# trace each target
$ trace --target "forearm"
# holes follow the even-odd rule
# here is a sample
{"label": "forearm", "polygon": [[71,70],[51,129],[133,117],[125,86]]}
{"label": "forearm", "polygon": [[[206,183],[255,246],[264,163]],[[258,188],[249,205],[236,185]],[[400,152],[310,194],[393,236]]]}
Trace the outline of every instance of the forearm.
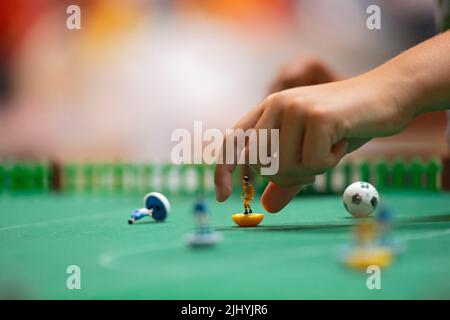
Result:
{"label": "forearm", "polygon": [[450,32],[445,32],[422,43],[406,51],[374,70],[374,74],[380,75],[385,78],[386,86],[386,92],[390,94],[400,108],[409,110],[412,114],[416,115],[427,112],[441,110],[450,108]]}

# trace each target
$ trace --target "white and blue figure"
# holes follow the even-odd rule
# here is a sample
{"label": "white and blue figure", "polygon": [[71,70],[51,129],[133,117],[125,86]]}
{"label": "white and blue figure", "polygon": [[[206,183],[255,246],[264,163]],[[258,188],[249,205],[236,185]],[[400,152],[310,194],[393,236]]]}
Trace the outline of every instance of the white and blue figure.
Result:
{"label": "white and blue figure", "polygon": [[199,198],[196,202],[194,206],[194,214],[196,221],[197,226],[195,232],[187,235],[186,240],[189,245],[195,247],[201,247],[210,246],[214,245],[219,242],[222,238],[220,234],[214,231],[214,230],[209,223],[209,213],[206,204],[203,199]]}
{"label": "white and blue figure", "polygon": [[151,216],[151,211],[146,208],[139,208],[141,209],[136,209],[131,213],[131,217],[127,220],[129,224],[133,224],[137,221],[145,217],[147,217]]}
{"label": "white and blue figure", "polygon": [[383,206],[378,210],[377,214],[377,218],[379,233],[379,244],[382,245],[386,245],[391,242],[392,236],[391,238],[392,222],[392,213],[387,207]]}
{"label": "white and blue figure", "polygon": [[209,224],[209,216],[208,209],[206,204],[202,199],[198,199],[194,206],[194,213],[197,225],[197,232],[204,233],[211,232],[213,231]]}
{"label": "white and blue figure", "polygon": [[379,233],[378,244],[379,246],[386,247],[390,248],[394,253],[398,254],[403,252],[404,248],[403,244],[393,238],[392,231],[392,226],[393,214],[391,210],[386,206],[382,206],[377,212],[377,221]]}
{"label": "white and blue figure", "polygon": [[128,221],[129,224],[132,224],[141,219],[145,217],[152,217],[156,221],[164,221],[167,217],[170,211],[170,204],[167,198],[162,194],[157,192],[153,192],[148,194],[144,197],[145,208],[137,209],[133,211],[129,220]]}

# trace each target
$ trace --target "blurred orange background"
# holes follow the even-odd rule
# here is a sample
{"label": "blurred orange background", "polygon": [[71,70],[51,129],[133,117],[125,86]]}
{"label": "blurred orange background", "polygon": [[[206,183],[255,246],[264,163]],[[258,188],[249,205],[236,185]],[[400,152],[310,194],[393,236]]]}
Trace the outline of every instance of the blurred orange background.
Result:
{"label": "blurred orange background", "polygon": [[[350,76],[366,71],[382,63],[402,51],[434,34],[433,0],[370,1],[292,0],[186,0],[156,1],[85,0],[77,1],[43,0],[7,0],[0,3],[0,159],[55,159],[65,161],[103,161],[107,160],[168,161],[172,145],[170,134],[176,128],[192,129],[194,120],[203,120],[204,127],[229,128],[244,113],[265,97],[271,81],[282,64],[300,54],[320,57],[342,74]],[[440,156],[446,151],[447,145],[445,133],[446,120],[444,112],[421,116],[404,132],[392,138],[376,139],[349,157]],[[373,31],[366,29],[366,9],[369,4],[377,4],[382,8],[383,30]],[[81,30],[66,29],[67,8],[72,3],[81,8]]]}

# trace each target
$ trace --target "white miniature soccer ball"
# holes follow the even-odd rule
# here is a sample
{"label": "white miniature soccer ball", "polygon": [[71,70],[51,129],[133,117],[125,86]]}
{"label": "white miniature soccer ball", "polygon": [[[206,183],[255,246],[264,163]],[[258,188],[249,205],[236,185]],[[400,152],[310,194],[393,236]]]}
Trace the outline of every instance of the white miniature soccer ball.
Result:
{"label": "white miniature soccer ball", "polygon": [[357,217],[365,217],[369,216],[373,212],[374,212],[379,202],[379,195],[375,187],[370,184],[366,182],[359,181],[351,184],[345,190],[343,194],[343,202],[346,209],[352,216]]}

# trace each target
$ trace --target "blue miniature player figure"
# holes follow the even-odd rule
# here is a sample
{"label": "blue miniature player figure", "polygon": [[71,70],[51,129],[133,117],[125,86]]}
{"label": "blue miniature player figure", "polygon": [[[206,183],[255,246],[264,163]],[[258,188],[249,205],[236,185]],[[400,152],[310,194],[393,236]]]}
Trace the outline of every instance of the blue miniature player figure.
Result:
{"label": "blue miniature player figure", "polygon": [[390,246],[393,244],[391,232],[392,228],[392,212],[385,205],[378,210],[377,215],[377,219],[379,231],[379,245],[384,246]]}
{"label": "blue miniature player figure", "polygon": [[135,209],[131,214],[131,216],[128,221],[129,224],[133,224],[137,221],[145,217],[147,217],[151,216],[151,210],[150,210],[146,208]]}
{"label": "blue miniature player figure", "polygon": [[377,215],[377,223],[379,231],[378,246],[389,248],[395,254],[401,254],[405,251],[405,247],[403,243],[395,239],[392,235],[392,223],[393,217],[391,209],[385,206],[383,206],[378,210]]}
{"label": "blue miniature player figure", "polygon": [[167,198],[163,194],[156,192],[152,192],[147,194],[144,199],[145,208],[136,209],[132,212],[131,216],[128,220],[128,224],[133,224],[137,221],[145,217],[150,217],[154,220],[160,222],[164,221],[167,217],[170,211],[170,204]]}
{"label": "blue miniature player figure", "polygon": [[400,254],[404,252],[405,248],[403,243],[395,239],[392,235],[392,227],[393,215],[392,210],[385,206],[381,206],[377,213],[377,223],[379,231],[379,235],[378,244],[379,246],[386,247],[392,250],[396,254]]}
{"label": "blue miniature player figure", "polygon": [[194,232],[186,235],[186,240],[188,244],[193,247],[207,247],[212,246],[218,243],[222,238],[220,234],[216,232],[213,227],[209,223],[209,213],[205,201],[200,196],[195,203],[194,208],[194,214],[196,221],[197,226]]}
{"label": "blue miniature player figure", "polygon": [[196,219],[197,225],[197,232],[202,233],[207,233],[212,232],[212,228],[209,224],[209,219],[208,215],[209,215],[206,203],[204,201],[202,198],[198,198],[194,206],[194,214]]}

